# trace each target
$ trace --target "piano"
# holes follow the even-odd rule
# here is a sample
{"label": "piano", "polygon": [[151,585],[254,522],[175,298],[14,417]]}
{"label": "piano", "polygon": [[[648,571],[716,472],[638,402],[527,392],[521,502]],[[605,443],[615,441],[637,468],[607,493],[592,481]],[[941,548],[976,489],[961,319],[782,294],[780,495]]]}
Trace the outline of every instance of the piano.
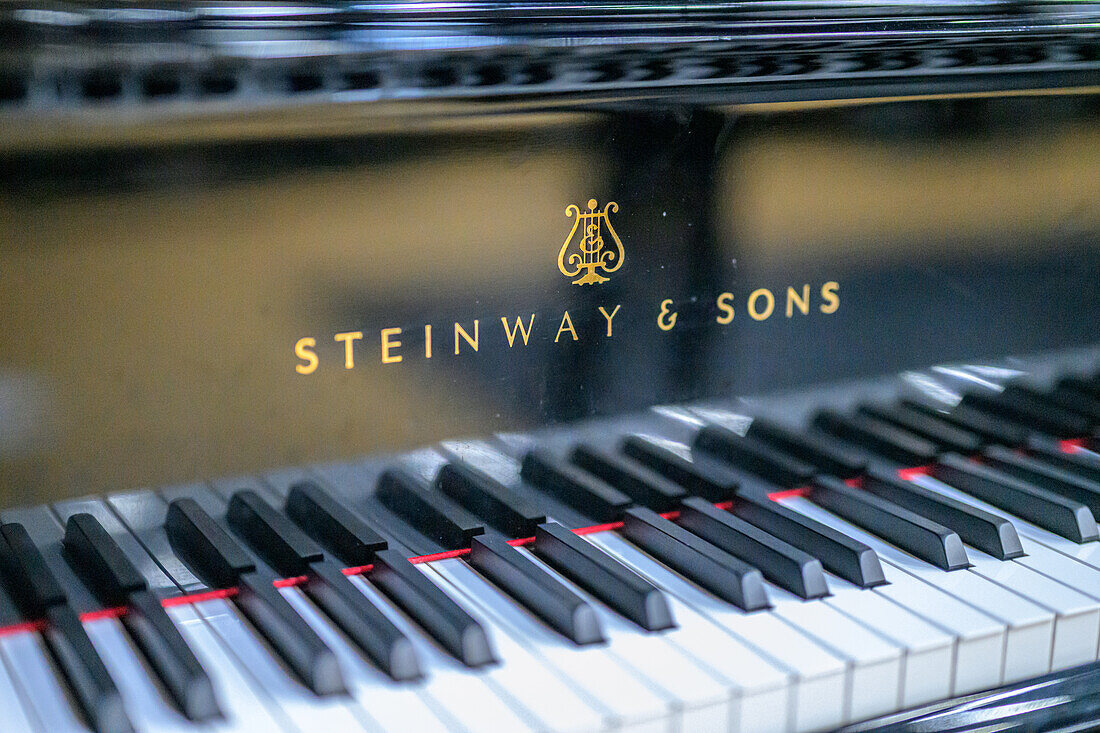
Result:
{"label": "piano", "polygon": [[1100,4],[994,0],[821,0],[573,2],[11,1],[0,9],[0,730],[13,733],[630,731],[1081,731],[1100,722]]}

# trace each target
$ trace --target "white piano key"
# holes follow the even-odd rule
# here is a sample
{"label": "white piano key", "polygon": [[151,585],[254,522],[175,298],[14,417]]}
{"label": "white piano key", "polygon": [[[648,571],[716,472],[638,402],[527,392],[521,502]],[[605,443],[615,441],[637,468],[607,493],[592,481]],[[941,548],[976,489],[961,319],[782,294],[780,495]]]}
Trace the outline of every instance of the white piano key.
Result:
{"label": "white piano key", "polygon": [[[927,583],[1004,624],[1006,630],[1002,668],[998,671],[1000,678],[983,687],[1040,675],[1048,671],[1053,639],[1054,613],[968,570],[944,571],[906,553],[821,509],[804,498],[791,497],[783,499],[783,503],[833,527],[866,544],[876,551],[882,560]],[[955,695],[972,688],[973,678],[957,674]],[[966,671],[985,677],[980,666]],[[913,608],[918,614],[930,618],[923,611]],[[985,666],[997,657],[988,657]]]}
{"label": "white piano key", "polygon": [[[738,697],[740,730],[784,730],[788,728],[791,674],[732,637],[722,634],[700,614],[672,594],[667,595],[679,627],[664,633],[666,638],[725,681]],[[659,582],[647,572],[657,562],[617,534],[606,532],[588,535],[587,539],[660,587]]]}
{"label": "white piano key", "polygon": [[828,574],[828,583],[832,595],[823,601],[903,649],[900,707],[907,708],[949,697],[951,693],[951,681],[954,662],[954,637],[948,633],[870,589],[864,589],[837,577]]}
{"label": "white piano key", "polygon": [[[30,708],[30,703],[26,690],[22,696],[11,676],[13,670],[6,661],[0,662],[0,706],[4,720],[3,726],[5,731],[9,730],[13,733],[31,733],[39,727]],[[0,658],[6,655],[0,649]],[[13,632],[19,634],[29,632]]]}
{"label": "white piano key", "polygon": [[483,673],[463,666],[443,651],[405,615],[393,606],[363,576],[351,576],[351,581],[411,639],[427,678],[424,689],[461,725],[470,730],[536,730],[542,723],[525,711],[517,710],[514,702],[505,699],[499,688],[486,680]]}
{"label": "white piano key", "polygon": [[[429,564],[432,571],[437,573],[456,595],[460,595],[480,610],[480,615],[500,632],[495,636],[508,635],[518,645],[556,669],[565,681],[576,689],[577,693],[590,699],[593,705],[606,711],[611,727],[665,731],[672,701],[640,680],[602,645],[577,645],[553,631],[540,620],[478,574],[465,563],[446,561]],[[500,649],[510,650],[511,646],[503,645]]]}
{"label": "white piano key", "polygon": [[592,604],[600,618],[612,652],[643,678],[670,695],[678,704],[678,712],[682,719],[679,725],[682,730],[729,730],[732,722],[731,696],[727,686],[703,669],[665,637],[669,632],[643,632],[536,557],[525,548],[519,548],[531,559]]}
{"label": "white piano key", "polygon": [[230,654],[190,604],[182,604],[166,609],[213,683],[223,713],[234,730],[244,733],[269,733],[275,730],[294,731],[293,727],[274,700],[266,697],[247,676],[246,672],[240,668],[238,660]]}
{"label": "white piano key", "polygon": [[789,715],[789,727],[795,731],[837,728],[844,721],[844,710],[850,684],[846,662],[830,653],[796,627],[766,611],[747,613],[707,592],[687,579],[647,556],[645,561],[633,567],[660,587],[671,596],[708,620],[717,629],[737,639],[794,676]]}
{"label": "white piano key", "polygon": [[215,599],[194,604],[195,610],[269,696],[273,698],[295,726],[306,730],[315,729],[361,731],[370,730],[370,723],[358,705],[341,696],[323,697],[315,695],[295,680],[281,664],[276,656],[236,609],[227,600]]}
{"label": "white piano key", "polygon": [[[87,634],[119,690],[128,716],[136,729],[153,733],[179,733],[193,729],[193,725],[168,704],[167,700],[161,697],[151,677],[152,671],[141,663],[134,648],[128,640],[118,620],[104,618],[82,624]],[[224,727],[211,726],[211,730],[228,730]]]}
{"label": "white piano key", "polygon": [[284,588],[283,595],[337,656],[350,692],[374,720],[385,730],[409,730],[442,733],[458,724],[448,717],[445,723],[433,709],[437,704],[421,691],[423,686],[420,682],[396,683],[368,662],[352,647],[350,642],[326,619],[314,605],[309,603],[298,588]]}
{"label": "white piano key", "polygon": [[[551,721],[556,729],[566,731],[597,730],[611,722],[605,717],[606,709],[598,710],[562,681],[560,677],[528,653],[521,645],[490,623],[482,623],[491,638],[502,664],[486,672],[522,704],[544,720]],[[464,594],[456,592],[443,574],[453,575],[472,570],[460,559],[451,559],[418,566],[426,574],[462,607],[479,619],[483,616],[480,605],[469,600]]]}
{"label": "white piano key", "polygon": [[31,705],[31,711],[43,729],[52,733],[89,733],[89,729],[78,715],[66,689],[61,686],[66,683],[49,660],[49,653],[37,632],[13,633],[0,639],[0,646],[13,673],[13,677],[21,686]]}

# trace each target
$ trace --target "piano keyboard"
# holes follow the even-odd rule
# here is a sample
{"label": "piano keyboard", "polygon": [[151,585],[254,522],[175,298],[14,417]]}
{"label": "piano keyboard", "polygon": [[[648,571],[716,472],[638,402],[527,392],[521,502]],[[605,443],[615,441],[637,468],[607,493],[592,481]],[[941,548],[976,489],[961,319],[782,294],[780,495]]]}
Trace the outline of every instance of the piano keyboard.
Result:
{"label": "piano keyboard", "polygon": [[598,731],[803,731],[831,729],[1097,661],[1100,638],[1100,377],[1068,376],[1042,388],[1022,384],[968,391],[953,409],[910,398],[817,406],[803,426],[720,406],[654,409],[645,415],[539,434],[450,442],[395,458],[280,470],[268,474],[69,501],[0,513],[0,698],[6,731]]}

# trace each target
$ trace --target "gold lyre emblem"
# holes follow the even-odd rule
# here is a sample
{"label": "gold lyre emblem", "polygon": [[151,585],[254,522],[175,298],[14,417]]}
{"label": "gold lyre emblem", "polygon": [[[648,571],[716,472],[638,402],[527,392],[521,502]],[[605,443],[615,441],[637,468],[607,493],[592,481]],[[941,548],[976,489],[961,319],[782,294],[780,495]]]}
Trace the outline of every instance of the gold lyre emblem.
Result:
{"label": "gold lyre emblem", "polygon": [[[576,285],[596,284],[606,282],[609,278],[598,274],[597,269],[609,274],[619,269],[625,257],[622,243],[610,222],[609,214],[619,211],[617,203],[609,201],[601,212],[595,199],[589,199],[587,211],[581,211],[578,206],[571,204],[565,209],[567,217],[575,217],[572,229],[559,251],[558,266],[563,275],[574,278],[584,272],[582,276],[572,282]],[[576,251],[569,251],[579,230],[581,235],[575,246]],[[611,243],[604,241],[605,229]]]}

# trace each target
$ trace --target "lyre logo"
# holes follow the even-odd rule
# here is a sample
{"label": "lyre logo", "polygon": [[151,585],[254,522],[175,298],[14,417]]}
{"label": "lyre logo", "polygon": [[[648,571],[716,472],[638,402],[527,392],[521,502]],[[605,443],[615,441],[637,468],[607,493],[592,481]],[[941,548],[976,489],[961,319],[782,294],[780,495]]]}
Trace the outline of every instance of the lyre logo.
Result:
{"label": "lyre logo", "polygon": [[[573,285],[600,284],[610,279],[597,273],[601,269],[606,275],[616,271],[622,264],[624,257],[623,245],[611,224],[608,214],[619,211],[617,203],[609,201],[601,212],[595,199],[589,199],[587,211],[581,211],[578,206],[571,204],[566,208],[566,217],[576,217],[573,226],[558,254],[558,266],[563,275],[572,278],[584,273],[581,277],[573,281]],[[611,241],[604,241],[605,230]],[[580,230],[579,241],[573,242],[578,236]],[[573,244],[575,251],[569,252]]]}

